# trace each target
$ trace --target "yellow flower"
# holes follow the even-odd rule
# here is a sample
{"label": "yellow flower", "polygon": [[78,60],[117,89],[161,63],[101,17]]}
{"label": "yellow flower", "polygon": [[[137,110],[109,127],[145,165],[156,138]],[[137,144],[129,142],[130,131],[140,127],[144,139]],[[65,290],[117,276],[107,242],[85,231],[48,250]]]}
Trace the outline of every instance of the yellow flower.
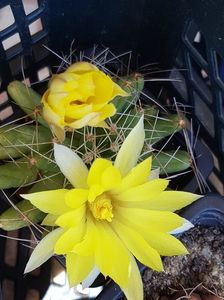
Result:
{"label": "yellow flower", "polygon": [[151,157],[137,164],[137,161],[142,150],[144,139],[143,116],[127,137],[120,149],[114,163],[108,160],[100,158],[96,159],[89,170],[78,155],[70,149],[62,145],[55,144],[55,159],[62,172],[74,187],[70,190],[64,189],[21,195],[36,207],[48,214],[43,223],[47,225],[58,226],[58,228],[49,233],[42,239],[34,250],[26,267],[25,273],[31,271],[47,260],[52,254],[61,254],[66,256],[66,266],[70,284],[72,286],[80,282],[85,286],[90,285],[101,271],[104,276],[110,276],[123,290],[128,299],[143,300],[142,280],[134,257],[144,264],[157,271],[162,271],[163,267],[160,255],[168,256],[186,254],[187,250],[182,243],[170,234],[184,231],[193,225],[173,212],[195,201],[199,196],[191,193],[165,190],[168,184],[168,180],[156,178],[149,180],[151,165]]}
{"label": "yellow flower", "polygon": [[87,125],[95,127],[106,127],[105,119],[115,114],[116,109],[112,103],[110,103],[117,95],[125,96],[129,95],[115,83],[114,83],[110,77],[101,71],[94,65],[87,62],[78,62],[70,66],[65,72],[53,76],[49,84],[49,87],[42,97],[43,109],[43,116],[50,125],[53,131],[60,140],[63,141],[65,133],[65,128],[69,128],[76,129],[81,128]]}

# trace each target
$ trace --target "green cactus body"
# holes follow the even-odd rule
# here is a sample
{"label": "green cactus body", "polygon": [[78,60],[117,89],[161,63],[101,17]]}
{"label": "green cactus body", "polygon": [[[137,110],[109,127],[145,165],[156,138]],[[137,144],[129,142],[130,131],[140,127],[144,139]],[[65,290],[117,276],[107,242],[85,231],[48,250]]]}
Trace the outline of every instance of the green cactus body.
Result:
{"label": "green cactus body", "polygon": [[179,116],[178,116],[174,114],[168,114],[161,117],[152,117],[146,118],[144,123],[145,125],[146,138],[146,142],[152,145],[156,144],[164,138],[173,134],[181,130],[182,129],[179,125],[180,119],[179,121]]}
{"label": "green cactus body", "polygon": [[38,174],[38,170],[35,165],[33,165],[31,160],[28,158],[24,157],[17,160],[13,162],[6,163],[2,165],[0,165],[0,187],[1,189],[14,188],[21,187],[27,184],[31,183],[36,180],[37,174]]}
{"label": "green cactus body", "polygon": [[132,74],[129,76],[123,77],[117,81],[118,85],[122,87],[123,91],[124,90],[131,95],[126,97],[122,97],[118,96],[113,100],[113,104],[115,105],[117,113],[112,119],[114,121],[118,119],[121,113],[125,112],[129,109],[130,109],[132,105],[136,102],[140,95],[140,94],[144,87],[144,77],[140,74]]}
{"label": "green cactus body", "polygon": [[152,168],[155,169],[160,168],[160,173],[161,175],[165,175],[179,172],[183,171],[187,169],[191,166],[191,161],[188,152],[181,150],[171,150],[173,151],[169,151],[158,153],[154,152],[152,153],[153,159]]}
{"label": "green cactus body", "polygon": [[33,206],[30,202],[26,200],[23,200],[17,204],[16,203],[17,210],[13,207],[11,207],[4,212],[0,215],[0,228],[1,228],[7,231],[16,230],[25,227],[29,225],[41,222],[44,218],[45,214]]}
{"label": "green cactus body", "polygon": [[29,153],[33,150],[39,152],[47,151],[51,147],[52,135],[50,131],[42,126],[28,125],[17,125],[6,125],[0,129],[0,159],[5,159],[22,157],[25,154]]}

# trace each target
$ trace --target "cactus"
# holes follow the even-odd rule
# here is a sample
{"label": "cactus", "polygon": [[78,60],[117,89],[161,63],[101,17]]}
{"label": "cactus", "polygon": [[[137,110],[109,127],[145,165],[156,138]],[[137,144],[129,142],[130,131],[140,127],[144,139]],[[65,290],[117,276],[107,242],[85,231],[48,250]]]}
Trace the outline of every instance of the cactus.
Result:
{"label": "cactus", "polygon": [[12,125],[7,125],[0,128],[0,159],[18,158],[23,156],[31,152],[31,150],[39,152],[43,152],[48,150],[51,146],[52,142],[52,135],[49,129],[45,128],[41,126],[36,127],[35,125],[20,125],[10,124]]}
{"label": "cactus", "polygon": [[38,170],[35,165],[32,164],[32,160],[28,158],[24,157],[19,159],[15,162],[10,162],[0,166],[0,185],[1,189],[3,189],[21,187],[29,183],[31,183],[36,179],[38,172]]}
{"label": "cactus", "polygon": [[[130,95],[124,98],[116,97],[113,101],[117,109],[117,114],[108,120],[108,129],[88,127],[76,130],[73,132],[68,132],[64,144],[74,149],[83,159],[85,163],[90,165],[93,160],[97,157],[102,157],[113,160],[125,138],[137,123],[144,111],[144,122],[146,138],[144,150],[140,158],[143,159],[151,155],[153,156],[153,169],[160,168],[160,174],[165,175],[186,170],[191,164],[188,152],[181,150],[165,151],[159,151],[158,147],[161,140],[173,134],[182,129],[184,121],[180,119],[178,115],[172,114],[161,114],[154,105],[141,105],[139,99],[144,87],[144,79],[142,75],[138,74],[134,74],[120,79],[116,82]],[[0,130],[0,159],[5,160],[0,167],[0,188],[14,188],[28,186],[30,192],[37,192],[42,190],[55,189],[65,187],[66,182],[64,177],[52,158],[52,154],[53,150],[52,146],[53,136],[45,121],[41,118],[41,96],[20,82],[15,81],[9,84],[8,91],[11,97],[31,119],[36,120],[28,124],[14,124],[3,126]],[[3,229],[8,230],[16,229],[27,226],[27,220],[24,215],[33,223],[41,222],[45,215],[41,213],[36,209],[35,210],[24,200],[16,204],[17,210],[10,208],[0,216],[0,225]]]}
{"label": "cactus", "polygon": [[31,88],[19,81],[13,81],[8,85],[8,89],[7,89],[10,96],[21,109],[32,119],[36,120],[41,124],[46,127],[48,127],[47,123],[44,120],[41,116],[41,96]]}
{"label": "cactus", "polygon": [[44,219],[45,215],[44,213],[40,211],[35,207],[28,201],[27,200],[23,200],[17,204],[16,205],[16,209],[13,207],[11,207],[0,215],[0,228],[1,228],[7,231],[19,229],[23,227],[27,226],[33,223],[38,223]]}

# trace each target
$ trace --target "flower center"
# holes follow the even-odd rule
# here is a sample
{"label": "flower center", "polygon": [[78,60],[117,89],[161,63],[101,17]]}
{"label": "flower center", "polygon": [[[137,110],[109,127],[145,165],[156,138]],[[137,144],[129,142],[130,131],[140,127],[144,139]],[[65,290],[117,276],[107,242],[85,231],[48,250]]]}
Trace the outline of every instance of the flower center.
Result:
{"label": "flower center", "polygon": [[88,204],[92,213],[96,220],[106,220],[109,222],[111,222],[113,217],[113,206],[112,206],[110,198],[104,193],[94,199],[94,201]]}

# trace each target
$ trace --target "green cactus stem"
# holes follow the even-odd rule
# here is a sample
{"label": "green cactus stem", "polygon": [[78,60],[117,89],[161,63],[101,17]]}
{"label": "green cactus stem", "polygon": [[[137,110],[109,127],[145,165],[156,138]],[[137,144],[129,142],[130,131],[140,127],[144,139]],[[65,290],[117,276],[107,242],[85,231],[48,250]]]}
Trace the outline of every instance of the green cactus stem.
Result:
{"label": "green cactus stem", "polygon": [[8,86],[7,90],[10,96],[21,109],[32,119],[36,120],[41,124],[46,127],[48,127],[48,125],[42,117],[41,114],[42,109],[41,108],[41,96],[31,88],[27,86],[23,83],[19,81],[12,81]]}
{"label": "green cactus stem", "polygon": [[51,147],[52,135],[50,131],[46,128],[42,126],[28,125],[17,125],[7,125],[1,128],[0,129],[0,159],[18,158],[23,156],[25,154],[30,153],[32,149],[39,152],[47,151]]}
{"label": "green cactus stem", "polygon": [[11,207],[4,212],[0,215],[0,228],[1,228],[7,231],[16,230],[32,224],[30,223],[37,223],[41,222],[44,218],[46,214],[45,214],[33,206],[30,202],[26,200],[23,200],[17,204],[16,203],[17,210],[13,207]]}
{"label": "green cactus stem", "polygon": [[173,150],[171,151],[162,152],[158,153],[152,152],[153,160],[152,165],[153,169],[160,168],[160,175],[164,175],[181,172],[187,169],[191,166],[191,162],[190,158],[189,153],[183,150]]}
{"label": "green cactus stem", "polygon": [[35,164],[32,164],[32,160],[28,159],[30,158],[23,157],[15,161],[7,163],[0,165],[0,189],[15,188],[20,187],[33,182],[36,178],[38,173],[38,169],[37,169]]}
{"label": "green cactus stem", "polygon": [[129,75],[131,76],[122,77],[121,79],[117,80],[117,84],[124,90],[130,95],[126,97],[122,97],[118,96],[113,100],[113,104],[115,105],[117,112],[117,114],[111,119],[114,121],[119,118],[119,115],[124,112],[128,110],[134,103],[136,103],[139,98],[140,94],[144,87],[144,77],[140,74],[137,73],[133,74]]}

